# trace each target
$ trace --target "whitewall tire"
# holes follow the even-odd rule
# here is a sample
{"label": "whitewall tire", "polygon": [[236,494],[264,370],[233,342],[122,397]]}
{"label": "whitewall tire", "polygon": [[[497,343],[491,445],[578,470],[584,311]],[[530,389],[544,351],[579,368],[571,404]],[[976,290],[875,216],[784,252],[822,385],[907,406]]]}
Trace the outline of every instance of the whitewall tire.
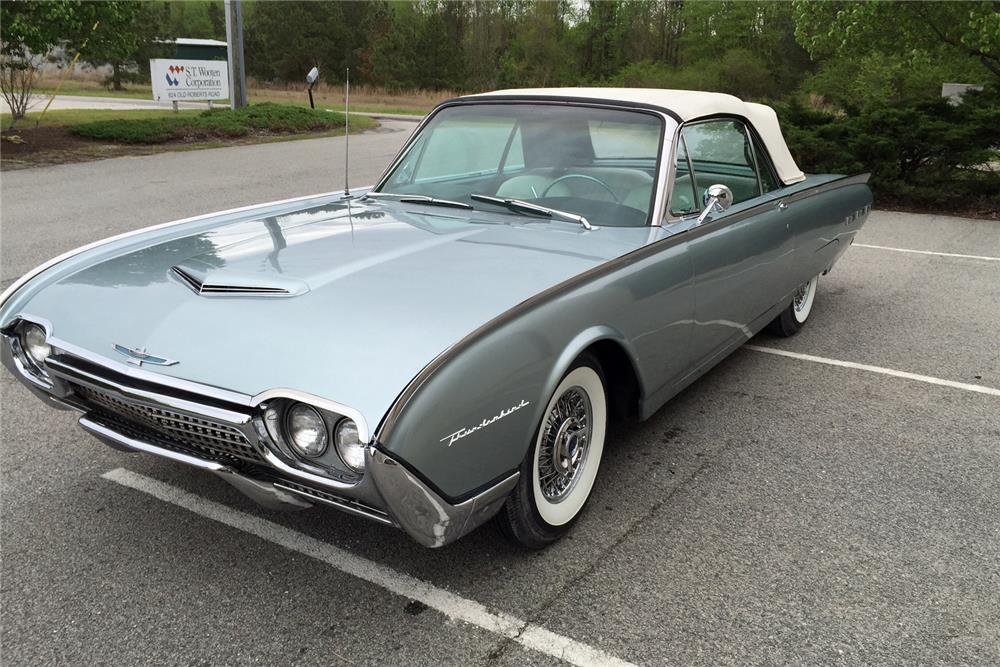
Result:
{"label": "whitewall tire", "polygon": [[585,354],[574,363],[560,381],[547,404],[524,462],[518,484],[498,516],[498,525],[509,538],[528,548],[541,548],[556,540],[565,533],[580,514],[591,494],[600,466],[607,428],[608,406],[605,380],[597,360]]}
{"label": "whitewall tire", "polygon": [[772,333],[784,337],[788,337],[797,333],[806,323],[814,306],[818,283],[819,275],[800,285],[793,295],[792,301],[786,309],[768,325],[768,330]]}

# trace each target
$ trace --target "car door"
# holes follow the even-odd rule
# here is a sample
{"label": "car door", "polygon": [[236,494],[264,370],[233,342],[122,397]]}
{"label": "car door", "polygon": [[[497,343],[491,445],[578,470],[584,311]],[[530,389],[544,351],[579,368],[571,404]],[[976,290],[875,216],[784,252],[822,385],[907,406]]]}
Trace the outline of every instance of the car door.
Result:
{"label": "car door", "polygon": [[719,118],[685,125],[681,131],[689,162],[687,183],[678,178],[674,188],[689,187],[696,206],[701,206],[708,187],[717,183],[725,185],[733,191],[734,203],[728,211],[713,214],[692,232],[688,245],[694,272],[695,313],[691,352],[696,368],[713,361],[753,335],[752,325],[782,298],[785,264],[793,253],[793,241],[787,218],[769,192],[776,180],[770,172],[762,179],[751,130],[740,119]]}

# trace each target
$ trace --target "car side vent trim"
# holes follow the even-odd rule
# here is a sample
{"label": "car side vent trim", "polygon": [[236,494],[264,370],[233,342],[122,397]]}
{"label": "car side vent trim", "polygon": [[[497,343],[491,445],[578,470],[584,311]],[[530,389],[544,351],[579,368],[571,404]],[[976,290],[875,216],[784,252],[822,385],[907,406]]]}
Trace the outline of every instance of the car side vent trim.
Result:
{"label": "car side vent trim", "polygon": [[229,285],[205,283],[200,281],[194,276],[175,265],[172,270],[187,286],[200,295],[239,295],[262,296],[287,296],[293,293],[287,289],[280,287]]}

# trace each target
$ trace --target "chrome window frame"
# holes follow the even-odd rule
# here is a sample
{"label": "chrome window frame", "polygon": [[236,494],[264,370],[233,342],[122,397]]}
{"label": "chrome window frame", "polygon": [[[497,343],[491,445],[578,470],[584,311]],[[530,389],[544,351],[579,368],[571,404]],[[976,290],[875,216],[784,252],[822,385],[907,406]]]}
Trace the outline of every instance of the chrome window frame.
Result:
{"label": "chrome window frame", "polygon": [[[729,121],[739,123],[744,129],[750,144],[751,159],[753,163],[754,174],[757,181],[759,194],[755,197],[744,201],[751,201],[762,198],[784,187],[779,178],[774,180],[780,185],[770,192],[764,192],[763,184],[760,175],[759,161],[757,155],[757,143],[761,141],[756,131],[748,120],[737,115],[725,114],[719,114],[695,119],[678,124],[675,130],[674,145],[683,140],[682,133],[686,128],[696,125],[711,122]],[[665,210],[666,215],[664,225],[671,224],[689,220],[700,213],[693,213],[682,215],[673,214],[670,210],[668,205]],[[676,170],[674,168],[675,156],[672,152],[670,161],[671,167],[671,190],[675,177]],[[692,175],[694,171],[690,151],[687,150],[687,159]],[[694,194],[697,201],[697,187]]]}

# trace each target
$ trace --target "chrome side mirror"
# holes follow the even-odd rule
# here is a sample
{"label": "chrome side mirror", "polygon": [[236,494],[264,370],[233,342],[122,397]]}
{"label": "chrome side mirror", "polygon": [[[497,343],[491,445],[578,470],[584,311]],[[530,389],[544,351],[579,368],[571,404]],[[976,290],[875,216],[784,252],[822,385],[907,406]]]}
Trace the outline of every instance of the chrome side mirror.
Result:
{"label": "chrome side mirror", "polygon": [[704,193],[703,198],[704,208],[697,221],[699,225],[709,216],[709,214],[716,211],[721,212],[726,210],[733,204],[733,195],[731,189],[724,185],[720,184],[713,184]]}

